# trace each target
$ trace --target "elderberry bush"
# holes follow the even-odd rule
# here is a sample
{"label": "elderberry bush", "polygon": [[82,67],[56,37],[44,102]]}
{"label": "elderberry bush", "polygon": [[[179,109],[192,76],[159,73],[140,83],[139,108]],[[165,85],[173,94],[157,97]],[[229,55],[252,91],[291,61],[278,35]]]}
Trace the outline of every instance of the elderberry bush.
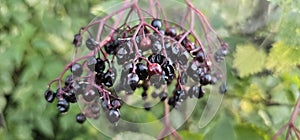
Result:
{"label": "elderberry bush", "polygon": [[[155,100],[162,103],[166,102],[171,109],[176,108],[190,98],[195,99],[201,99],[205,94],[205,87],[212,86],[219,82],[223,83],[218,88],[220,94],[224,94],[227,90],[224,81],[224,73],[218,68],[218,64],[223,62],[228,52],[228,45],[219,37],[203,42],[199,38],[192,28],[183,28],[186,26],[171,22],[164,18],[160,18],[156,17],[146,18],[140,15],[142,11],[135,5],[130,6],[138,10],[139,22],[129,22],[130,11],[122,24],[120,20],[110,24],[105,18],[92,21],[90,24],[81,28],[79,32],[74,35],[73,44],[75,47],[75,59],[67,65],[61,75],[56,79],[50,82],[48,88],[45,92],[45,100],[52,103],[56,98],[58,111],[65,114],[69,109],[69,104],[78,102],[82,103],[81,112],[77,114],[76,119],[77,123],[83,123],[87,118],[92,119],[97,119],[101,116],[106,118],[108,122],[116,125],[121,117],[121,108],[125,103],[126,98],[136,95],[136,92],[140,92],[140,98],[143,103],[143,108],[147,111],[151,111],[152,104],[151,101]],[[120,11],[126,11],[130,4],[125,2],[124,7]],[[51,86],[57,82],[58,88],[55,93]],[[213,49],[209,49],[211,44],[220,44]],[[72,74],[65,76],[68,70]],[[110,18],[109,14],[106,18]],[[206,27],[210,29],[210,25]]]}

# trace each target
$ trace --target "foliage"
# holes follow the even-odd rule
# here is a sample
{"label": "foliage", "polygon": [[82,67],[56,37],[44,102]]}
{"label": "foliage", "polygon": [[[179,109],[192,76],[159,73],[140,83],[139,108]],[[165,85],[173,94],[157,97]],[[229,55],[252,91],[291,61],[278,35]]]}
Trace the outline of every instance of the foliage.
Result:
{"label": "foliage", "polygon": [[[269,12],[273,13],[266,15],[269,19],[264,26],[260,27],[252,33],[246,34],[239,29],[251,15],[258,4],[252,1],[230,0],[233,2],[225,2],[219,0],[201,2],[198,6],[208,17],[220,34],[225,37],[231,47],[231,53],[227,61],[227,74],[228,92],[225,96],[216,118],[206,127],[202,129],[197,126],[203,106],[200,101],[197,105],[200,110],[195,110],[193,114],[188,120],[177,132],[185,139],[208,139],[217,140],[222,139],[226,140],[243,139],[255,139],[268,140],[277,132],[280,127],[287,123],[292,113],[292,109],[299,95],[300,80],[299,75],[300,53],[299,46],[300,27],[299,18],[299,2],[290,0],[269,0],[271,6],[279,6]],[[76,0],[53,1],[49,0],[38,1],[34,0],[0,0],[0,61],[0,115],[0,139],[110,139],[102,134],[89,123],[81,125],[75,123],[74,115],[59,115],[56,107],[44,101],[43,93],[49,80],[57,76],[63,67],[72,57],[73,46],[71,44],[73,36],[81,26],[86,24],[95,17],[91,13],[98,13],[104,6],[105,1],[93,0],[86,1]],[[112,139],[149,138],[144,134],[129,132],[122,132]],[[153,120],[155,113],[142,112],[141,120]],[[68,114],[76,114],[81,110],[74,104]],[[130,113],[124,113],[126,118],[135,119]],[[300,128],[299,118],[296,124]],[[285,138],[284,134],[281,139]],[[154,130],[158,128],[150,128]]]}

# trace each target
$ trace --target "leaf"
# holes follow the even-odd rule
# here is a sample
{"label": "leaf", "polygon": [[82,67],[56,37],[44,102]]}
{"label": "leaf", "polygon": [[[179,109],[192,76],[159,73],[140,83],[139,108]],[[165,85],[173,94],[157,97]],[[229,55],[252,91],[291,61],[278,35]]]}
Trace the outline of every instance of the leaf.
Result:
{"label": "leaf", "polygon": [[[7,102],[4,96],[2,95],[0,95],[0,114],[1,114],[7,103]],[[0,124],[1,124],[1,123],[0,122]]]}
{"label": "leaf", "polygon": [[193,133],[189,131],[180,131],[179,133],[181,137],[181,138],[191,140],[203,140],[203,135],[198,133]]}
{"label": "leaf", "polygon": [[[98,16],[104,14],[108,12],[108,9],[112,9],[111,8],[116,6],[117,5],[122,6],[118,4],[124,3],[121,1],[123,0],[111,0],[113,1],[108,1],[102,2],[96,5],[91,8],[91,13]],[[114,10],[116,10],[115,8]]]}
{"label": "leaf", "polygon": [[241,45],[237,46],[237,49],[235,54],[234,55],[233,67],[237,69],[240,77],[245,77],[262,71],[264,67],[265,59],[266,61],[266,54],[261,50],[257,50],[253,45],[249,44],[245,45]]}
{"label": "leaf", "polygon": [[240,125],[236,125],[235,130],[235,131],[237,135],[237,139],[240,140],[269,140],[270,138],[267,134],[266,132],[259,128],[254,126],[255,125],[245,124],[238,124]]}
{"label": "leaf", "polygon": [[279,31],[279,40],[285,41],[284,42],[288,45],[296,48],[300,48],[300,39],[299,41],[300,35],[300,22],[298,19],[300,18],[299,13],[295,13],[291,12],[286,15],[288,16],[283,17],[281,25]]}
{"label": "leaf", "polygon": [[220,119],[215,128],[213,132],[212,139],[213,140],[232,140],[236,139],[235,136],[234,128],[233,127],[232,123],[229,122],[230,118],[229,118],[225,116],[226,117],[222,117],[222,119]]}
{"label": "leaf", "polygon": [[111,139],[116,140],[155,140],[155,138],[151,136],[144,134],[140,133],[128,132],[125,132],[121,133],[117,135],[113,138]]}
{"label": "leaf", "polygon": [[299,64],[300,64],[300,58],[299,60],[300,53],[300,49],[290,46],[284,43],[286,42],[279,41],[274,44],[267,58],[266,64],[266,68],[270,70],[274,70],[276,74],[277,73],[280,73],[285,72],[289,70],[293,67]]}

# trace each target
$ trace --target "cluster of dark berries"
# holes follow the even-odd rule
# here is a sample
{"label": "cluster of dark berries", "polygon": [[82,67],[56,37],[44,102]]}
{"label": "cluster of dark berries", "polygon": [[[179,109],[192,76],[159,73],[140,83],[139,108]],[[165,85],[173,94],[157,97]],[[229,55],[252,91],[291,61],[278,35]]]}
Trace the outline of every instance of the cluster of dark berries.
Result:
{"label": "cluster of dark berries", "polygon": [[[48,88],[45,93],[45,97],[48,102],[52,102],[56,97],[58,100],[57,105],[59,112],[63,113],[68,111],[69,107],[69,103],[74,103],[77,101],[83,102],[83,111],[76,116],[77,122],[82,123],[86,120],[86,117],[97,119],[100,113],[100,105],[106,114],[107,119],[112,123],[116,124],[120,118],[120,109],[122,105],[122,100],[118,97],[122,93],[126,93],[127,96],[134,94],[138,88],[142,88],[142,99],[147,100],[149,93],[153,99],[158,99],[163,103],[166,99],[170,106],[175,107],[188,98],[200,98],[204,96],[206,85],[213,85],[222,80],[222,72],[212,69],[212,63],[223,61],[227,53],[227,48],[226,43],[221,41],[222,46],[214,53],[213,57],[209,57],[203,46],[197,42],[195,37],[186,31],[176,26],[172,26],[164,27],[162,19],[152,19],[151,24],[135,25],[124,25],[114,30],[109,36],[109,38],[101,43],[90,34],[86,37],[83,36],[83,31],[88,31],[88,28],[84,28],[77,34],[74,37],[73,43],[76,49],[80,48],[84,39],[86,47],[91,53],[80,57],[65,67],[73,73],[65,78],[65,84],[62,88],[62,76],[50,83]],[[59,87],[56,92],[51,91],[50,87],[53,82],[58,82]],[[226,93],[226,85],[222,84],[220,93]],[[149,102],[145,102],[145,109],[150,111],[151,107]],[[173,92],[169,94],[166,89],[173,85]],[[150,87],[157,89],[151,93]]]}

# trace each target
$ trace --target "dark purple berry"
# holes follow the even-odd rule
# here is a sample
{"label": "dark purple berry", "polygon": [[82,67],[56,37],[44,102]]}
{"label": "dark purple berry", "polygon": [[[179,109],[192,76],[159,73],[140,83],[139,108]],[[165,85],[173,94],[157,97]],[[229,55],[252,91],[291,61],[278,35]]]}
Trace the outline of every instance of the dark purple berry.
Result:
{"label": "dark purple berry", "polygon": [[158,96],[159,95],[155,92],[152,92],[151,94],[152,98],[157,98]]}
{"label": "dark purple berry", "polygon": [[103,59],[98,58],[96,59],[97,61],[95,65],[95,71],[98,73],[102,73],[105,69],[105,61],[101,60]]}
{"label": "dark purple berry", "polygon": [[210,74],[206,74],[203,76],[201,76],[200,81],[201,86],[202,85],[206,85],[211,83],[212,77]]}
{"label": "dark purple berry", "polygon": [[127,83],[131,88],[133,91],[137,88],[139,80],[139,78],[137,74],[135,73],[129,73],[127,77]]}
{"label": "dark purple berry", "polygon": [[97,104],[95,103],[91,105],[91,112],[94,114],[98,114],[100,110],[100,106]]}
{"label": "dark purple berry", "polygon": [[150,111],[151,109],[151,104],[147,102],[144,104],[144,108],[146,111]]}
{"label": "dark purple berry", "polygon": [[222,94],[225,94],[227,91],[227,87],[225,83],[222,83],[219,88],[219,92]]}
{"label": "dark purple berry", "polygon": [[121,100],[117,99],[116,99],[112,101],[111,104],[112,108],[115,109],[120,109],[122,105],[122,104]]}
{"label": "dark purple berry", "polygon": [[95,100],[98,94],[96,90],[95,92],[95,89],[92,88],[88,90],[82,95],[84,100],[88,102],[90,102],[94,100],[94,98]]}
{"label": "dark purple berry", "polygon": [[148,68],[145,64],[141,63],[137,63],[136,66],[136,73],[139,77],[140,80],[146,80],[149,75],[148,72]]}
{"label": "dark purple berry", "polygon": [[94,50],[97,45],[98,45],[94,39],[92,38],[88,38],[86,41],[86,47],[90,50]]}
{"label": "dark purple berry", "polygon": [[112,40],[110,41],[106,44],[104,46],[105,51],[109,54],[115,54],[117,49],[120,45],[120,42],[117,38],[116,40]]}
{"label": "dark purple berry", "polygon": [[60,99],[57,104],[57,107],[60,113],[63,113],[68,111],[69,107],[69,103],[64,99]]}
{"label": "dark purple berry", "polygon": [[171,37],[175,37],[176,35],[176,29],[174,27],[170,27],[166,29],[165,34],[166,35]]}
{"label": "dark purple berry", "polygon": [[80,47],[82,43],[82,36],[79,34],[77,34],[74,36],[73,43],[75,46],[76,47]]}
{"label": "dark purple berry", "polygon": [[161,92],[159,95],[160,100],[163,101],[166,99],[167,99],[168,95],[166,92]]}
{"label": "dark purple berry", "polygon": [[72,74],[75,76],[79,76],[83,73],[83,69],[81,65],[82,64],[76,63],[72,65],[70,71],[71,69]]}
{"label": "dark purple berry", "polygon": [[87,67],[90,69],[88,70],[95,71],[95,67],[97,63],[97,59],[96,58],[92,56],[93,57],[89,57],[87,60]]}
{"label": "dark purple berry", "polygon": [[115,79],[115,75],[113,71],[109,71],[109,69],[104,75],[103,80],[103,84],[108,87],[112,87],[114,83]]}
{"label": "dark purple berry", "polygon": [[115,123],[118,122],[119,118],[120,120],[120,112],[118,110],[112,109],[108,111],[107,114],[107,118],[111,123]]}
{"label": "dark purple berry", "polygon": [[76,115],[76,121],[81,124],[85,122],[86,118],[86,116],[82,113],[80,113]]}
{"label": "dark purple berry", "polygon": [[56,93],[55,93],[49,89],[47,89],[44,93],[45,99],[47,102],[52,103],[54,100],[56,96]]}
{"label": "dark purple berry", "polygon": [[151,24],[153,27],[158,29],[159,31],[161,29],[162,25],[162,21],[159,19],[156,19],[152,20]]}
{"label": "dark purple berry", "polygon": [[66,91],[64,95],[63,93],[63,97],[69,102],[72,103],[76,103],[77,101],[75,94],[73,89],[69,90],[67,93]]}
{"label": "dark purple berry", "polygon": [[71,85],[73,80],[73,76],[72,75],[68,75],[65,79],[65,86],[67,86]]}
{"label": "dark purple berry", "polygon": [[195,57],[198,62],[203,63],[205,59],[205,55],[203,51],[199,51],[196,55]]}

